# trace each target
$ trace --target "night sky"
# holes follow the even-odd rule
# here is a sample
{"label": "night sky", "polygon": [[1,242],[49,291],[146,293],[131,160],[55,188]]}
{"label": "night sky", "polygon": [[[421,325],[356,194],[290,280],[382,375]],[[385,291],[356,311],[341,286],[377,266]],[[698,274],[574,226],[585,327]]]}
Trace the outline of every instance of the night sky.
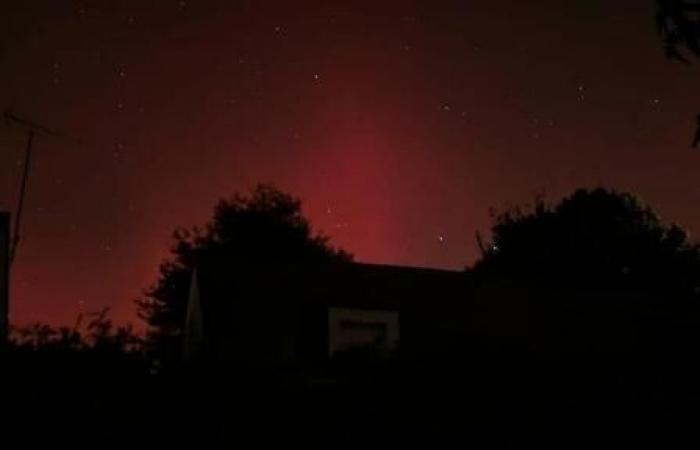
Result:
{"label": "night sky", "polygon": [[[79,312],[110,306],[118,323],[135,319],[133,300],[155,279],[159,262],[167,255],[173,228],[205,223],[217,198],[246,190],[258,182],[270,182],[304,199],[304,210],[316,227],[363,261],[452,268],[472,263],[476,257],[475,230],[489,227],[489,211],[527,202],[540,193],[553,201],[577,187],[603,185],[637,193],[655,207],[662,216],[700,234],[700,154],[690,148],[696,113],[700,111],[700,68],[666,61],[654,31],[652,2],[635,0],[449,1],[144,1],[28,1],[2,2],[0,13],[0,105],[76,138],[79,143],[38,138],[28,194],[23,237],[14,268],[12,288],[12,320],[19,324],[35,320],[70,324]],[[25,136],[20,129],[0,126],[0,208],[15,209]]]}

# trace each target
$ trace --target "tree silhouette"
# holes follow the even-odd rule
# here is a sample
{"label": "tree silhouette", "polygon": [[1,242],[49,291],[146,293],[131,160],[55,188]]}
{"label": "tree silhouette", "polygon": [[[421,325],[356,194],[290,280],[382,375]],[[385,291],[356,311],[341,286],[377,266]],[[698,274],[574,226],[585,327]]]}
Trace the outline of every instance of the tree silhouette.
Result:
{"label": "tree silhouette", "polygon": [[99,311],[80,314],[72,327],[66,326],[56,327],[46,323],[38,322],[20,327],[12,327],[10,335],[10,345],[15,349],[32,350],[42,352],[52,351],[69,352],[98,353],[115,355],[119,358],[131,356],[136,356],[141,353],[142,345],[142,340],[131,325],[115,326],[109,316],[110,308],[104,308]]}
{"label": "tree silhouette", "polygon": [[662,40],[667,57],[689,64],[690,60],[683,55],[681,48],[691,53],[693,57],[700,58],[700,22],[697,17],[700,12],[700,3],[691,1],[675,0],[656,0],[656,15],[655,19],[658,33]]}
{"label": "tree silhouette", "polygon": [[250,275],[251,271],[274,272],[275,268],[285,264],[304,265],[351,259],[351,255],[329,245],[327,236],[313,233],[310,223],[302,214],[300,200],[269,185],[255,186],[247,196],[236,194],[229,200],[220,200],[214,210],[213,219],[203,228],[179,229],[174,232],[175,243],[171,250],[171,256],[161,264],[159,280],[137,302],[140,317],[149,324],[148,339],[157,358],[166,359],[177,357],[184,320],[192,270],[202,263],[225,259],[227,267],[231,267],[235,278],[237,268]]}
{"label": "tree silhouette", "polygon": [[653,211],[632,195],[598,188],[594,190],[578,190],[554,207],[538,199],[531,210],[514,209],[498,215],[492,228],[492,239],[475,268],[477,272],[556,282],[618,286],[633,285],[683,288],[693,290],[697,287],[700,279],[700,251],[697,245],[690,242],[685,232],[676,225],[664,225]]}
{"label": "tree silhouette", "polygon": [[[673,60],[680,61],[686,64],[691,64],[691,59],[685,55],[690,53],[690,58],[700,59],[700,2],[679,0],[656,0],[656,11],[655,20],[658,33],[662,41],[666,57]],[[700,115],[698,115],[696,129],[692,143],[692,147],[696,148],[700,143]]]}
{"label": "tree silhouette", "polygon": [[[487,331],[489,347],[496,373],[509,373],[508,361],[518,361],[518,373],[504,385],[513,385],[526,379],[513,394],[513,399],[527,391],[538,392],[529,400],[531,404],[548,405],[540,411],[551,420],[553,435],[623,436],[625,445],[641,443],[659,436],[695,436],[695,426],[680,426],[672,433],[670,424],[682,424],[682,417],[694,414],[684,399],[700,396],[696,380],[700,373],[700,365],[694,355],[700,342],[700,309],[698,301],[698,283],[700,279],[700,250],[677,225],[665,225],[652,210],[633,195],[599,188],[594,190],[581,189],[553,205],[538,198],[531,207],[511,210],[495,216],[491,239],[483,245],[483,255],[474,268],[481,287],[488,294],[473,310],[479,315],[473,320]],[[658,414],[662,407],[669,414],[664,417]],[[505,319],[506,328],[497,323]]]}

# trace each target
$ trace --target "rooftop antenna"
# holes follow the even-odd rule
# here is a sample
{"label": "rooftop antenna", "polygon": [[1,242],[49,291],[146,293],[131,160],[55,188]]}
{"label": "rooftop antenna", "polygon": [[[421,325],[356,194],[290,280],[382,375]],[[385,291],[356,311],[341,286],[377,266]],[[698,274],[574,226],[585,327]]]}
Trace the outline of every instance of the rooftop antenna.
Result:
{"label": "rooftop antenna", "polygon": [[[9,109],[4,112],[4,120],[8,126],[13,125],[23,128],[27,134],[27,141],[24,159],[24,165],[19,196],[12,230],[10,226],[10,213],[0,211],[0,348],[5,346],[9,340],[9,281],[10,269],[15,256],[20,239],[20,231],[21,218],[26,195],[32,152],[32,146],[35,135],[39,135],[64,140],[75,141],[44,126],[17,116]],[[10,230],[14,234],[11,239]]]}
{"label": "rooftop antenna", "polygon": [[36,123],[25,118],[19,117],[9,109],[4,112],[4,118],[7,125],[13,125],[18,126],[26,130],[27,136],[27,140],[24,158],[23,173],[21,180],[20,191],[14,219],[14,223],[12,228],[13,234],[9,248],[9,264],[11,265],[15,258],[21,235],[20,232],[21,219],[27,190],[27,185],[29,177],[33,145],[35,135],[41,136],[73,142],[74,140],[63,134]]}

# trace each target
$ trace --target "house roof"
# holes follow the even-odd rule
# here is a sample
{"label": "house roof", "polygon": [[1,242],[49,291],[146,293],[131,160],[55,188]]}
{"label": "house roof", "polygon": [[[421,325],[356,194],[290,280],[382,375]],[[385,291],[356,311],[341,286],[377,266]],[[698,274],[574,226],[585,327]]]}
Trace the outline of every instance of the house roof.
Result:
{"label": "house roof", "polygon": [[206,265],[198,267],[199,286],[200,294],[204,302],[216,297],[228,298],[232,301],[237,298],[244,298],[248,301],[263,300],[277,300],[322,302],[330,306],[394,309],[399,308],[401,302],[408,301],[418,293],[425,295],[428,291],[453,289],[468,277],[467,272],[378,264],[345,262],[308,267],[302,267],[285,264],[277,265],[273,263],[262,267],[243,267],[233,264]]}

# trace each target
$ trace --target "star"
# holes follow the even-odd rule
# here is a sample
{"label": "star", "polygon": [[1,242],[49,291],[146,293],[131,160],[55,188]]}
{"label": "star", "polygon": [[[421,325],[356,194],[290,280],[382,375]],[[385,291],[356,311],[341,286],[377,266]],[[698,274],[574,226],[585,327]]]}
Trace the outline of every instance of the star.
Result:
{"label": "star", "polygon": [[122,154],[125,148],[125,145],[121,142],[117,142],[113,151],[112,156],[116,159],[118,159]]}

